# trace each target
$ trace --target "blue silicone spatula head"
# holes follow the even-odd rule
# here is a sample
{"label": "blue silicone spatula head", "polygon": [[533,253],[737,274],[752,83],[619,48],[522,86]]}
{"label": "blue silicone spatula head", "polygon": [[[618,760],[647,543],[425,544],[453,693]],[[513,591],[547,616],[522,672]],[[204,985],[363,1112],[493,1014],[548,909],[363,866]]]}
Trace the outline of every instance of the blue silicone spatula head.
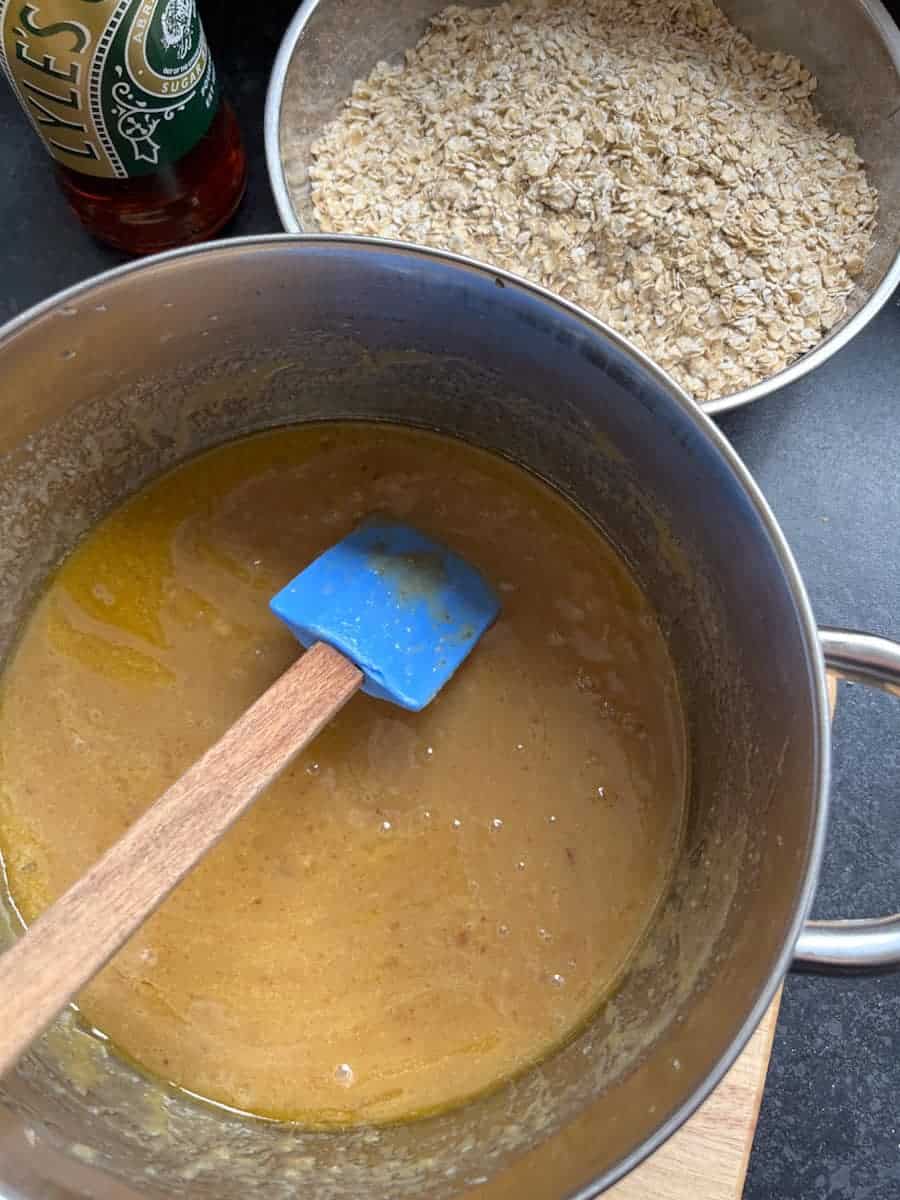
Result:
{"label": "blue silicone spatula head", "polygon": [[364,674],[363,691],[416,712],[427,705],[455,672],[500,612],[497,596],[478,571],[453,552],[412,527],[381,518],[371,518],[319,557],[272,598],[269,606],[306,648],[319,640],[328,643],[354,662]]}

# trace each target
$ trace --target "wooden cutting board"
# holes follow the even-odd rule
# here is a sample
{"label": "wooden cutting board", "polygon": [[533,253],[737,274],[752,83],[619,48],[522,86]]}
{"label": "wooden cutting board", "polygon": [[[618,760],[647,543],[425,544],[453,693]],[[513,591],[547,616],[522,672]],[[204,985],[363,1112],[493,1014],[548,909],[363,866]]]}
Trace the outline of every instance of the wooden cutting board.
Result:
{"label": "wooden cutting board", "polygon": [[[614,1200],[740,1200],[759,1112],[772,1047],[781,995],[780,991],[740,1057],[715,1091],[687,1123],[650,1158],[606,1194]],[[836,680],[828,676],[829,699],[833,714],[836,697]]]}
{"label": "wooden cutting board", "polygon": [[715,1091],[687,1123],[652,1156],[606,1194],[614,1200],[740,1200],[759,1111],[775,1029],[780,998],[780,991],[744,1051]]}

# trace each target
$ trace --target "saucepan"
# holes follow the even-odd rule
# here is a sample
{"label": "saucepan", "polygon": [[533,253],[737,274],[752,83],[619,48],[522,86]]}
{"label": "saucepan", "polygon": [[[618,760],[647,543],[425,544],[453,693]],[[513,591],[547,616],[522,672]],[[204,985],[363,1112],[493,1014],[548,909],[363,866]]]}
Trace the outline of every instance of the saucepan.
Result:
{"label": "saucepan", "polygon": [[[0,1085],[0,1192],[11,1198],[211,1197],[215,1200],[452,1197],[548,1199],[596,1196],[662,1143],[715,1086],[747,1041],[792,961],[863,966],[900,962],[900,920],[805,926],[822,854],[828,805],[829,727],[824,666],[892,690],[900,689],[900,647],[883,639],[817,629],[791,552],[757,487],[720,433],[671,381],[624,341],[577,310],[524,282],[447,254],[363,239],[282,236],[229,242],[165,255],[79,286],[18,318],[0,334],[0,513],[0,654],[6,655],[47,574],[88,528],[130,491],[192,454],[250,431],[328,418],[388,421],[445,432],[514,460],[553,485],[600,525],[629,561],[660,616],[678,671],[689,728],[690,800],[686,831],[669,893],[617,992],[571,1042],[520,1078],[454,1111],[404,1125],[320,1133],[251,1119],[165,1091],[108,1052],[101,1038],[68,1013]],[[15,936],[11,910],[0,943]],[[603,845],[589,848],[603,870]]]}

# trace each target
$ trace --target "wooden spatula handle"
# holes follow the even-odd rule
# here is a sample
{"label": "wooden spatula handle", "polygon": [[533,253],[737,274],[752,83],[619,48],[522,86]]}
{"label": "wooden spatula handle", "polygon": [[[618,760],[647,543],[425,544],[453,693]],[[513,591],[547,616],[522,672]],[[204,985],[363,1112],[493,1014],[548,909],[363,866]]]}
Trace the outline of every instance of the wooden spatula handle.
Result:
{"label": "wooden spatula handle", "polygon": [[9,1068],[82,986],[89,981],[249,806],[361,686],[363,676],[355,665],[334,649],[319,642],[293,664],[208,752],[170,787],[102,858],[29,928],[28,932],[0,960],[0,1076]]}

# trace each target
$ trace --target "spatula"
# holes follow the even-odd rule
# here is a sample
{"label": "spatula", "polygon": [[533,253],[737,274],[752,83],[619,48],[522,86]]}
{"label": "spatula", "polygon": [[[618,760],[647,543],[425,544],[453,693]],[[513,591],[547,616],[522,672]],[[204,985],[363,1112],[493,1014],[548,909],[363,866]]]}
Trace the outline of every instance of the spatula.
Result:
{"label": "spatula", "polygon": [[374,517],[319,557],[271,600],[271,607],[307,649],[198,762],[176,781],[100,860],[52,906],[0,960],[0,1075],[7,1071],[64,1006],[94,976],[237,819],[358,690],[416,711],[429,704],[499,614],[498,599],[480,574],[455,554],[411,527]]}

